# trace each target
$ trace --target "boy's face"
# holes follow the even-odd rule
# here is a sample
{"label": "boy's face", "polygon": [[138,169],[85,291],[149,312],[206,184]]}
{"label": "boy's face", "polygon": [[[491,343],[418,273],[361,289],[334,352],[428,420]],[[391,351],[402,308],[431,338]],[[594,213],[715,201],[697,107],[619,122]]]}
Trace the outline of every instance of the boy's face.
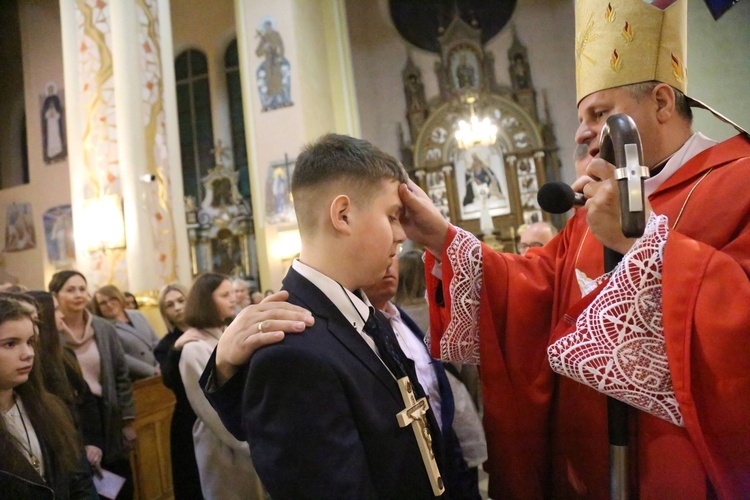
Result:
{"label": "boy's face", "polygon": [[352,234],[353,249],[352,258],[356,260],[356,271],[358,275],[359,286],[372,286],[381,280],[397,255],[399,246],[406,238],[400,222],[400,217],[403,207],[398,192],[399,182],[395,180],[383,180],[370,200],[368,204],[357,206],[352,212]]}

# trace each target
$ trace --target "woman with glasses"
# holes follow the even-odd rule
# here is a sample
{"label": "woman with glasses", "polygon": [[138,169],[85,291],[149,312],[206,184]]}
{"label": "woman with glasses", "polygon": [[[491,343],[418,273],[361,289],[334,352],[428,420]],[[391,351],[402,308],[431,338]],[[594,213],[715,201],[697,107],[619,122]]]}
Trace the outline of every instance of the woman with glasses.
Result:
{"label": "woman with glasses", "polygon": [[154,355],[154,350],[159,343],[159,339],[144,316],[139,311],[126,309],[127,301],[122,292],[115,285],[106,285],[97,290],[92,301],[92,307],[96,315],[103,317],[112,321],[125,353],[130,379],[135,380],[150,377],[161,373],[159,366]]}

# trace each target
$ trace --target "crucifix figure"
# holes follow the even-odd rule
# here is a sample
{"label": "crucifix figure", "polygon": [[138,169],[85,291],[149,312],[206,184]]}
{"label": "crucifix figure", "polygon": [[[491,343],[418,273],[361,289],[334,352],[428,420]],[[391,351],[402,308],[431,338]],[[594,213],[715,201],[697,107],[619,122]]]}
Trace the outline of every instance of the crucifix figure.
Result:
{"label": "crucifix figure", "polygon": [[445,490],[442,478],[436,462],[432,446],[432,439],[426,417],[429,406],[428,400],[424,397],[417,400],[414,394],[413,389],[408,377],[403,377],[397,381],[406,408],[396,415],[400,427],[412,426],[420,451],[426,471],[430,480],[434,496],[440,496]]}

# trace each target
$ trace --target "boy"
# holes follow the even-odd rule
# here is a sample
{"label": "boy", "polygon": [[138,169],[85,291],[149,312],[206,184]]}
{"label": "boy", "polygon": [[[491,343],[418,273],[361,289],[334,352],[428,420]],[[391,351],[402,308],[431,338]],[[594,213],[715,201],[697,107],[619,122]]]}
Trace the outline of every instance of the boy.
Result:
{"label": "boy", "polygon": [[[400,353],[381,347],[364,330],[373,308],[357,290],[378,283],[396,257],[398,246],[406,239],[399,220],[402,208],[397,188],[408,179],[400,163],[367,142],[345,136],[327,135],[303,150],[297,161],[291,184],[302,245],[299,260],[295,260],[283,283],[291,303],[313,312],[314,325],[297,335],[286,336],[283,342],[256,351],[250,361],[217,390],[214,378],[223,383],[223,356],[212,358],[201,382],[225,424],[240,439],[248,439],[255,468],[272,498],[430,498],[434,495],[412,426],[399,427],[396,415],[405,408],[396,379],[409,374],[419,398],[422,394],[411,362]],[[439,432],[432,432],[432,444],[439,465],[443,454]],[[433,429],[437,429],[432,412],[427,413]],[[386,320],[379,318],[380,327],[389,328]],[[242,393],[241,415],[236,401]],[[257,331],[263,331],[265,320],[257,325]]]}

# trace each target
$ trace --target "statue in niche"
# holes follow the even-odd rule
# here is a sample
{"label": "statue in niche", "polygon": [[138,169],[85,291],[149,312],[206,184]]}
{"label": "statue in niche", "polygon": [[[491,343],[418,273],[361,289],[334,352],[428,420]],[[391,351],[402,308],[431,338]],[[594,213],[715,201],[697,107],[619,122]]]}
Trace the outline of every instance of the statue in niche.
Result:
{"label": "statue in niche", "polygon": [[472,88],[476,87],[476,72],[474,67],[468,63],[466,54],[462,54],[460,57],[460,61],[456,68],[456,78],[459,89]]}
{"label": "statue in niche", "polygon": [[260,38],[254,54],[264,59],[256,72],[256,76],[263,112],[293,105],[290,90],[291,83],[290,78],[290,64],[284,56],[284,45],[281,35],[275,28],[275,20],[268,16],[262,21],[261,28],[256,31],[256,37]]}
{"label": "statue in niche", "polygon": [[424,86],[418,74],[411,74],[406,77],[405,86],[407,106],[409,111],[420,111],[426,109],[426,102]]}
{"label": "statue in niche", "polygon": [[528,88],[530,84],[529,79],[529,73],[527,63],[521,53],[516,53],[513,58],[510,69],[511,76],[514,88],[521,89]]}

